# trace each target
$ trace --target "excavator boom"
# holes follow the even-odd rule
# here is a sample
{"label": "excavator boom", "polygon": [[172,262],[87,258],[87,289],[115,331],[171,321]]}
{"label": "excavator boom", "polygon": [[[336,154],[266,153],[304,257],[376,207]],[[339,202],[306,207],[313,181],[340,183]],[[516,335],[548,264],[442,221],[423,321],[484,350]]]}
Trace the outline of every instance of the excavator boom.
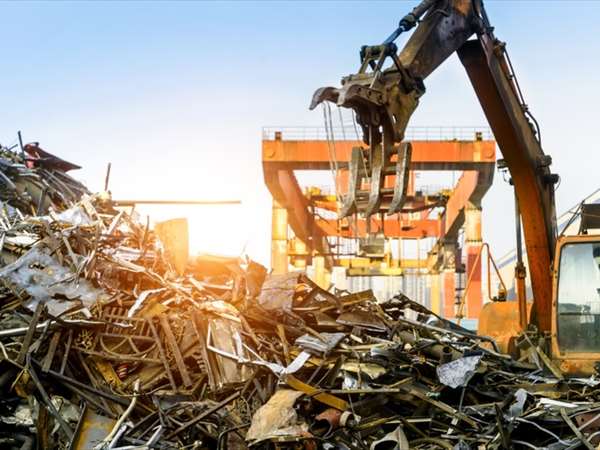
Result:
{"label": "excavator boom", "polygon": [[[400,25],[383,44],[361,48],[361,65],[358,72],[343,78],[341,88],[325,87],[314,93],[311,109],[324,101],[331,101],[342,107],[352,108],[362,129],[370,166],[371,194],[364,210],[355,205],[352,196],[343,209],[344,215],[361,212],[368,216],[379,212],[383,179],[381,175],[391,163],[393,155],[397,154],[410,118],[425,91],[424,80],[456,51],[464,66],[497,141],[514,184],[517,198],[521,205],[537,205],[522,209],[521,214],[534,299],[532,317],[541,332],[551,331],[552,305],[552,287],[551,268],[556,240],[556,217],[554,195],[554,185],[559,178],[550,171],[551,158],[542,151],[539,131],[534,124],[515,78],[504,44],[495,38],[481,0],[425,0],[400,21]],[[395,39],[415,26],[415,30],[400,53],[394,43]],[[384,69],[385,61],[391,61],[390,68]]]}

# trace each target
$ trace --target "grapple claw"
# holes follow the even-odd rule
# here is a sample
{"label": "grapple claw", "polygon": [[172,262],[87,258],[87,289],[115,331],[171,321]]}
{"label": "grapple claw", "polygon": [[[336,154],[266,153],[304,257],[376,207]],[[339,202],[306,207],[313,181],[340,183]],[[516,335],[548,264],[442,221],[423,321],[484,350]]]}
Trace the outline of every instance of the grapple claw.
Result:
{"label": "grapple claw", "polygon": [[[403,140],[409,120],[418,105],[420,96],[424,93],[423,83],[412,78],[408,71],[403,68],[394,51],[392,55],[396,70],[381,70],[382,63],[388,53],[381,51],[380,46],[368,53],[363,59],[360,71],[343,79],[340,88],[328,87],[320,88],[314,93],[310,107],[311,110],[324,101],[330,101],[338,106],[352,109],[356,115],[356,120],[362,130],[364,143],[369,147],[365,150],[360,147],[353,152],[350,168],[349,186],[340,213],[341,218],[357,212],[369,217],[389,208],[390,214],[401,212],[405,194],[405,185],[404,170],[410,159],[410,151],[404,146],[399,146]],[[385,187],[385,179],[387,175],[399,177],[394,184],[394,193],[391,203]],[[365,72],[372,58],[375,67],[373,72]],[[363,179],[369,183],[369,190],[362,190]],[[392,161],[391,157],[400,152],[398,163]]]}
{"label": "grapple claw", "polygon": [[329,101],[333,103],[337,103],[339,95],[339,89],[332,87],[323,87],[318,89],[317,89],[313,95],[311,103],[309,107],[310,110],[314,110],[318,105],[325,101]]}

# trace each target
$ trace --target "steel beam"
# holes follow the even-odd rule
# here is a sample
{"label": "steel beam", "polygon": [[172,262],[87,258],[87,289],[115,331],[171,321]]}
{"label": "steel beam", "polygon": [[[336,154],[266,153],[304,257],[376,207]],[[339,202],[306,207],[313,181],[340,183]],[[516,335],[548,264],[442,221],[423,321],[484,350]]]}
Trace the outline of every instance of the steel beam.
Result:
{"label": "steel beam", "polygon": [[443,218],[443,232],[441,237],[448,239],[454,240],[458,237],[458,232],[465,222],[465,208],[470,204],[480,207],[482,199],[491,186],[493,181],[494,171],[494,164],[480,164],[478,171],[465,171],[457,183],[453,191],[446,204],[446,209]]}
{"label": "steel beam", "polygon": [[[326,236],[319,227],[315,226],[312,216],[309,211],[309,203],[302,191],[292,170],[278,169],[263,164],[263,170],[264,180],[274,200],[288,211],[288,222],[297,237],[301,240],[306,243],[309,248],[309,259],[310,257],[310,250],[314,250],[319,253],[329,255],[331,252],[327,243]],[[331,257],[328,255],[326,262],[327,267],[331,267],[333,262]]]}
{"label": "steel beam", "polygon": [[[495,163],[495,141],[412,141],[411,170],[477,170],[482,163]],[[276,139],[262,141],[262,151],[263,165],[267,164],[290,170],[329,170],[331,162],[328,142],[323,140],[298,141]],[[353,147],[364,145],[361,141],[335,141],[335,158],[341,168],[347,167]]]}
{"label": "steel beam", "polygon": [[[386,219],[383,223],[383,230],[386,237],[393,238],[417,239],[424,238],[434,238],[439,236],[441,232],[441,224],[439,220],[434,219],[408,220],[400,221],[396,219]],[[344,227],[340,227],[338,220],[330,219],[317,218],[316,225],[326,234],[330,236],[337,236],[347,238],[353,238],[365,236],[367,232],[367,224],[366,220],[362,219],[357,220],[353,226]],[[382,229],[382,220],[371,218],[371,230],[377,230]]]}

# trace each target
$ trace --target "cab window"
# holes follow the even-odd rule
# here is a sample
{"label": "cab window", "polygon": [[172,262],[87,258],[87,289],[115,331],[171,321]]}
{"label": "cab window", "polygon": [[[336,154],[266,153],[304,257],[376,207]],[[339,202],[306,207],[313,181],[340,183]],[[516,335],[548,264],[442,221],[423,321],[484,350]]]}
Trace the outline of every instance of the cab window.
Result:
{"label": "cab window", "polygon": [[558,327],[558,341],[561,351],[574,352],[600,352],[600,242],[592,243],[577,243],[564,245],[561,250],[558,277]]}

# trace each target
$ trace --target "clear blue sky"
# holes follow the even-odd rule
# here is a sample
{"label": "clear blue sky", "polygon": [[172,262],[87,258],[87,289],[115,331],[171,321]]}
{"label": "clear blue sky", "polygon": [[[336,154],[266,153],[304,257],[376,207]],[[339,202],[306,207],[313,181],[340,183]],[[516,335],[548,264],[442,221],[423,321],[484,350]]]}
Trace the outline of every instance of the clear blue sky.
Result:
{"label": "clear blue sky", "polygon": [[[192,231],[206,236],[193,239],[196,247],[235,253],[246,243],[248,252],[267,264],[269,251],[270,199],[263,184],[260,162],[261,127],[268,125],[322,125],[321,113],[306,109],[315,88],[338,83],[340,76],[356,71],[359,46],[380,42],[395,26],[399,18],[415,5],[416,1],[249,2],[90,2],[0,3],[4,38],[0,51],[3,69],[0,73],[0,143],[12,144],[19,128],[27,141],[38,140],[44,148],[85,167],[76,174],[94,189],[101,189],[106,163],[113,162],[111,190],[118,198],[240,198],[245,206],[196,210]],[[598,141],[600,137],[597,108],[600,103],[600,41],[597,36],[600,13],[600,1],[487,0],[486,5],[498,37],[507,43],[528,102],[542,125],[545,149],[554,159],[554,168],[564,178],[558,192],[558,210],[563,210],[600,186]],[[454,56],[427,81],[428,91],[411,125],[480,125],[486,122],[461,65]],[[512,247],[512,193],[499,177],[485,201],[484,234],[498,255]],[[182,210],[151,211],[158,216],[179,215]]]}

